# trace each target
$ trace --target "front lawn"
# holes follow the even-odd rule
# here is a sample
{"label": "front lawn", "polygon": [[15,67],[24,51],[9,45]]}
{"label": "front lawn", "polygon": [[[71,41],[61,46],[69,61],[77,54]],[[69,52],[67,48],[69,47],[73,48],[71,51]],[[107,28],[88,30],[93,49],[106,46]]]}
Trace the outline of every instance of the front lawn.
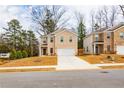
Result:
{"label": "front lawn", "polygon": [[42,57],[32,57],[20,59],[14,60],[5,60],[1,59],[0,62],[0,67],[10,67],[23,66],[44,66],[53,65],[57,65],[57,57],[55,56],[44,56]]}
{"label": "front lawn", "polygon": [[[103,54],[99,55],[87,55],[79,56],[79,58],[80,58],[87,61],[88,62],[92,64],[98,64],[111,63],[124,63],[124,56],[120,56],[115,54]],[[107,57],[110,56],[112,57],[112,60],[108,60]]]}

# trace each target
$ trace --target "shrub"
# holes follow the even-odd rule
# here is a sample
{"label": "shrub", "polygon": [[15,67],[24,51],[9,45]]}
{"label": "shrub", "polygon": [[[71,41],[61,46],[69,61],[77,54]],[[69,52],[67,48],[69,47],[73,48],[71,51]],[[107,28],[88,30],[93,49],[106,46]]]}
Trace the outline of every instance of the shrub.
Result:
{"label": "shrub", "polygon": [[16,59],[17,57],[16,50],[12,50],[10,53],[10,59]]}
{"label": "shrub", "polygon": [[28,53],[24,50],[22,52],[23,59],[24,58],[28,57]]}
{"label": "shrub", "polygon": [[112,61],[116,60],[115,59],[115,57],[113,56],[107,56],[107,60]]}
{"label": "shrub", "polygon": [[6,53],[10,52],[10,50],[8,46],[4,44],[1,44],[0,47],[0,52],[2,53]]}
{"label": "shrub", "polygon": [[16,58],[18,59],[23,58],[22,53],[21,51],[17,51],[16,54],[17,55]]}

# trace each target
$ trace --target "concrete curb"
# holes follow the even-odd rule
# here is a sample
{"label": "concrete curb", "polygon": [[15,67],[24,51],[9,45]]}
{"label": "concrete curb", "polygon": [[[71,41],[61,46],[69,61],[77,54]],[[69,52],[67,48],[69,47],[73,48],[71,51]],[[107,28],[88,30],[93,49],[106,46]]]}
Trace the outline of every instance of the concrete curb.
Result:
{"label": "concrete curb", "polygon": [[4,70],[15,69],[30,69],[43,68],[56,68],[56,65],[51,65],[53,66],[25,66],[13,67],[0,67],[0,70]]}
{"label": "concrete curb", "polygon": [[124,63],[115,63],[111,64],[93,64],[91,65],[98,66],[124,66]]}

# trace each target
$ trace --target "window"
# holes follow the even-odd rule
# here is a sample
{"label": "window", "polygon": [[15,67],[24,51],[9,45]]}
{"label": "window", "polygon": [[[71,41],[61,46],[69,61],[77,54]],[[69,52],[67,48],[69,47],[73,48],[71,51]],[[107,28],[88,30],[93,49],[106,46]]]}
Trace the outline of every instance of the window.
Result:
{"label": "window", "polygon": [[110,45],[107,45],[107,51],[110,51]]}
{"label": "window", "polygon": [[53,48],[50,48],[50,53],[53,53]]}
{"label": "window", "polygon": [[98,35],[99,34],[95,35],[95,41],[98,41]]}
{"label": "window", "polygon": [[72,42],[72,37],[70,35],[69,42]]}
{"label": "window", "polygon": [[46,40],[44,40],[43,43],[46,43]]}
{"label": "window", "polygon": [[47,43],[47,38],[45,36],[43,39],[43,43]]}
{"label": "window", "polygon": [[60,41],[61,42],[65,41],[63,40],[63,36],[61,36]]}
{"label": "window", "polygon": [[50,40],[51,44],[53,41],[53,37],[51,37]]}
{"label": "window", "polygon": [[120,34],[120,38],[123,39],[124,39],[124,32],[121,32]]}
{"label": "window", "polygon": [[111,35],[111,33],[109,31],[107,34],[107,38],[109,39]]}

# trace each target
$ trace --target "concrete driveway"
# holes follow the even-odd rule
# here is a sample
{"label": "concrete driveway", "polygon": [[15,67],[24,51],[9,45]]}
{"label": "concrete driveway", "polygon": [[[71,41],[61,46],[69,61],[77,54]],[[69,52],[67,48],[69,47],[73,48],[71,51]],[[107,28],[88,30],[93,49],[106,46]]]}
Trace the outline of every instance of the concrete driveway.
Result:
{"label": "concrete driveway", "polygon": [[100,68],[91,64],[90,64],[84,60],[81,59],[75,56],[58,56],[58,65],[56,69],[59,70],[70,70],[75,69],[73,70],[78,69],[100,69]]}

